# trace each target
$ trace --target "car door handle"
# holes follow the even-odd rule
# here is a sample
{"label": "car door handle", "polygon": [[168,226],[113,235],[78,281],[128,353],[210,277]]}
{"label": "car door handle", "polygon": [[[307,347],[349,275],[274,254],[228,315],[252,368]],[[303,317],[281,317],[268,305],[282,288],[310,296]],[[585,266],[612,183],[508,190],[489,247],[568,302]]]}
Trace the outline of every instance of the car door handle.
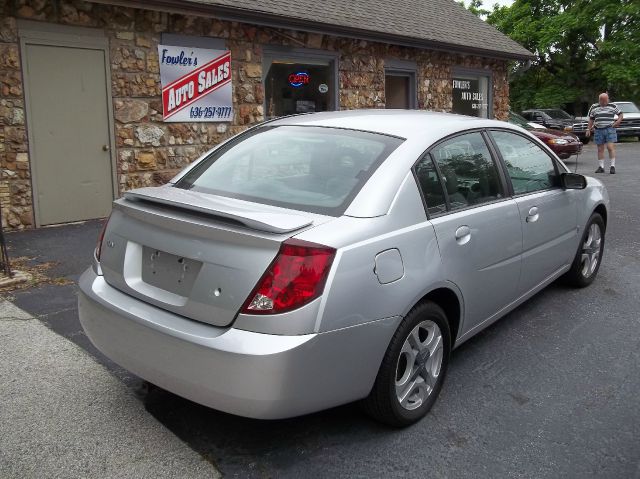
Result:
{"label": "car door handle", "polygon": [[456,241],[459,245],[463,245],[469,242],[471,238],[471,231],[469,227],[465,225],[458,227],[456,231],[455,232],[455,237]]}
{"label": "car door handle", "polygon": [[534,206],[529,209],[528,215],[526,218],[526,222],[532,223],[537,221],[539,217],[538,208]]}

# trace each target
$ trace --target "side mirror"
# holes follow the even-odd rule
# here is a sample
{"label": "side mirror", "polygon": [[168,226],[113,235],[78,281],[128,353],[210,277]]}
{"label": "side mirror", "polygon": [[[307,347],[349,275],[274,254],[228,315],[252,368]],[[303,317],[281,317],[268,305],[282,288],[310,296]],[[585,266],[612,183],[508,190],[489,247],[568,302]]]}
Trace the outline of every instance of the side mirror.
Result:
{"label": "side mirror", "polygon": [[585,189],[587,185],[587,180],[583,175],[572,173],[562,173],[560,176],[560,183],[563,189]]}

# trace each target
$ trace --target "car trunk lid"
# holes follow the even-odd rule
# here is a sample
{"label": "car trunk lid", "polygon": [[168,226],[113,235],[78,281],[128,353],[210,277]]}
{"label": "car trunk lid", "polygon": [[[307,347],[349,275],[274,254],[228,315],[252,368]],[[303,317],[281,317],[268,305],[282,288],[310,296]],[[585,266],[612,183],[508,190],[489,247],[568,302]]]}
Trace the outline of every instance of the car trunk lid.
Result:
{"label": "car trunk lid", "polygon": [[115,288],[149,303],[192,319],[219,326],[226,326],[232,323],[242,305],[277,253],[282,242],[294,234],[330,220],[330,217],[294,211],[165,186],[154,188],[146,188],[125,193],[124,198],[117,200],[102,243],[101,265],[106,281]]}
{"label": "car trunk lid", "polygon": [[267,205],[261,205],[240,200],[201,193],[174,187],[152,187],[139,189],[124,193],[125,198],[164,205],[235,221],[242,224],[251,229],[273,233],[289,233],[300,229],[311,224],[313,220],[308,216],[302,216],[287,211],[283,212]]}

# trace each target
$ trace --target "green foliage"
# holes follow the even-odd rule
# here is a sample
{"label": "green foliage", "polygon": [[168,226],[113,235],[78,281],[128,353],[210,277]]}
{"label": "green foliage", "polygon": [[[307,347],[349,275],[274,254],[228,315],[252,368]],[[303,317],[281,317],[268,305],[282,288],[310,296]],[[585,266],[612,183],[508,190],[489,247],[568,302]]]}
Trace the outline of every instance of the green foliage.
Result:
{"label": "green foliage", "polygon": [[485,13],[481,0],[473,0],[469,9],[480,16],[486,15],[487,21],[535,54],[536,58],[531,62],[517,62],[513,64],[511,74],[511,108],[516,111],[531,107],[552,107],[569,105],[576,113],[584,113],[585,105],[596,102],[598,93],[608,90],[614,100],[640,100],[640,0],[517,0],[509,7],[495,5],[490,13]]}
{"label": "green foliage", "polygon": [[484,8],[483,9],[483,4],[482,0],[470,0],[469,4],[470,5],[466,6],[464,0],[459,0],[458,3],[464,7],[477,16],[481,17],[485,17],[492,12]]}

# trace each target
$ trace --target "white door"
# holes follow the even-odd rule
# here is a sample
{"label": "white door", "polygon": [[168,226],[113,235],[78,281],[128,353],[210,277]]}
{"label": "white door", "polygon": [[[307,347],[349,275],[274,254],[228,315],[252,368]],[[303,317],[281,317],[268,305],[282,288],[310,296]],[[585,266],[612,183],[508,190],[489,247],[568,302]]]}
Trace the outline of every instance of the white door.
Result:
{"label": "white door", "polygon": [[30,133],[35,205],[37,224],[44,225],[103,217],[109,214],[113,197],[113,189],[108,100],[108,86],[104,49],[82,48],[27,43],[23,50],[25,57],[25,80],[28,96],[28,126]]}

